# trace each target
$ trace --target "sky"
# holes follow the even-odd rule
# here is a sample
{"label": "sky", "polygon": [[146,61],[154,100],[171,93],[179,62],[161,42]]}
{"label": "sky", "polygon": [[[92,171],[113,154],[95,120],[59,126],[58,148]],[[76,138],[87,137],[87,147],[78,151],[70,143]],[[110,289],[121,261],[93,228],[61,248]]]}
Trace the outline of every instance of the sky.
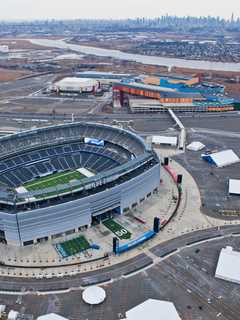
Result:
{"label": "sky", "polygon": [[0,20],[21,20],[44,19],[64,19],[87,18],[124,18],[147,17],[157,17],[165,14],[183,16],[187,15],[198,16],[210,15],[223,17],[229,19],[234,12],[235,17],[240,16],[240,0],[154,0],[0,0]]}

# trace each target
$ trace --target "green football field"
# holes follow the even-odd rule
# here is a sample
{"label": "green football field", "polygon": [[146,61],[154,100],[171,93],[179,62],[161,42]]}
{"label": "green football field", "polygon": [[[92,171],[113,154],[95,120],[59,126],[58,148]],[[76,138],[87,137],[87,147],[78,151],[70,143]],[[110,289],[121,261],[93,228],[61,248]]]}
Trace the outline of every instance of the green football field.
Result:
{"label": "green football field", "polygon": [[71,181],[80,180],[86,177],[78,171],[66,171],[64,172],[56,173],[43,177],[38,178],[35,180],[25,184],[23,186],[26,190],[31,191],[41,190],[46,188],[53,187],[57,187],[58,185],[71,183]]}
{"label": "green football field", "polygon": [[84,236],[79,236],[79,237],[72,239],[56,245],[57,250],[61,255],[61,256],[65,258],[69,256],[77,254],[90,248],[90,244],[89,243]]}
{"label": "green football field", "polygon": [[106,228],[107,228],[113,233],[120,239],[130,239],[131,237],[131,233],[121,225],[112,219],[110,218],[103,221],[102,222]]}

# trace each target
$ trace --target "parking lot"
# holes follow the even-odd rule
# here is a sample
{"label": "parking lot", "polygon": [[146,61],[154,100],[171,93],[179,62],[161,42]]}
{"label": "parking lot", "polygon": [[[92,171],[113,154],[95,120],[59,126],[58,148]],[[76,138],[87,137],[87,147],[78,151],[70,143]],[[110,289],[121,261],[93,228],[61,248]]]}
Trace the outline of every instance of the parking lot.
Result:
{"label": "parking lot", "polygon": [[[205,150],[197,152],[185,150],[186,152],[175,157],[174,158],[190,172],[195,179],[200,190],[202,201],[202,211],[210,215],[217,216],[219,217],[219,209],[225,209],[234,210],[240,208],[240,197],[231,195],[228,194],[228,182],[229,178],[236,179],[240,179],[240,163],[239,163],[222,168],[218,168],[201,159],[201,153]],[[223,135],[207,134],[198,132],[188,131],[188,143],[195,141],[199,141],[206,145],[206,149],[219,151],[229,149],[233,149],[239,157],[240,155],[239,142],[239,138],[229,137]]]}

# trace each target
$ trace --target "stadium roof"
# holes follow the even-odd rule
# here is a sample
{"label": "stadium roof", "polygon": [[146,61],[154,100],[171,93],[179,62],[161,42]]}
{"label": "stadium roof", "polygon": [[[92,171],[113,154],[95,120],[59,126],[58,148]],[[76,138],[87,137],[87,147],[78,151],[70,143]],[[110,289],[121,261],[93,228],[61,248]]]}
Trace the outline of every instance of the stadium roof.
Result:
{"label": "stadium roof", "polygon": [[240,161],[239,157],[237,156],[233,150],[229,149],[230,150],[226,150],[219,152],[208,154],[202,154],[202,158],[208,162],[214,164],[218,167],[224,167],[229,165],[234,164]]}
{"label": "stadium roof", "polygon": [[215,277],[218,278],[228,281],[233,282],[240,284],[240,271],[239,273],[240,267],[240,252],[234,251],[232,247],[228,246],[227,247],[222,249],[220,253],[218,262],[215,274]]}
{"label": "stadium roof", "polygon": [[240,180],[234,179],[229,179],[229,194],[231,194],[240,195]]}
{"label": "stadium roof", "polygon": [[155,320],[181,320],[181,319],[178,314],[174,305],[172,302],[156,300],[154,299],[149,299],[144,302],[126,312],[126,320],[144,320],[148,319]]}

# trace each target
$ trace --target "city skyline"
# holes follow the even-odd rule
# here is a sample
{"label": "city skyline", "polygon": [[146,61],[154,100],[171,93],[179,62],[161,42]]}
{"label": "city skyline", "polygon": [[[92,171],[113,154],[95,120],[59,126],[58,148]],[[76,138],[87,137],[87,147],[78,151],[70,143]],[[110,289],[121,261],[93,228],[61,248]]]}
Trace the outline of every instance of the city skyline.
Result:
{"label": "city skyline", "polygon": [[151,0],[132,0],[128,1],[124,0],[120,2],[113,2],[109,0],[102,0],[101,2],[93,1],[89,1],[84,3],[74,0],[70,0],[67,2],[56,0],[49,1],[45,0],[38,2],[31,0],[9,0],[0,4],[0,20],[33,20],[38,19],[42,20],[47,19],[84,19],[88,18],[99,19],[115,19],[143,17],[147,17],[152,18],[166,14],[180,16],[218,16],[226,19],[230,19],[233,13],[235,18],[240,17],[240,8],[238,0],[229,0],[228,2],[219,4],[219,2],[215,0],[210,2],[206,0],[199,1],[198,3],[188,0],[182,0],[180,4],[176,4],[176,1],[170,0],[167,2]]}

